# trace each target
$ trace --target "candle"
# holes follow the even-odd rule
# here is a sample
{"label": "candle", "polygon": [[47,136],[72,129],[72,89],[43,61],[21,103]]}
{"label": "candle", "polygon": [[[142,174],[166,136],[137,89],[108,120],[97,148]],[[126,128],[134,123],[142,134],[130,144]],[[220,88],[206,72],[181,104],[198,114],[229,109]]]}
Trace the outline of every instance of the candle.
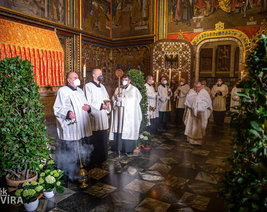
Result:
{"label": "candle", "polygon": [[181,75],[181,71],[179,71],[178,74],[178,80],[180,83]]}
{"label": "candle", "polygon": [[244,71],[241,71],[241,81],[243,79],[244,75]]}
{"label": "candle", "polygon": [[170,87],[171,79],[171,73],[172,71],[170,67],[169,72],[169,85]]}
{"label": "candle", "polygon": [[159,81],[159,70],[156,70],[156,83],[160,82]]}
{"label": "candle", "polygon": [[86,64],[84,64],[83,69],[83,77],[86,78]]}

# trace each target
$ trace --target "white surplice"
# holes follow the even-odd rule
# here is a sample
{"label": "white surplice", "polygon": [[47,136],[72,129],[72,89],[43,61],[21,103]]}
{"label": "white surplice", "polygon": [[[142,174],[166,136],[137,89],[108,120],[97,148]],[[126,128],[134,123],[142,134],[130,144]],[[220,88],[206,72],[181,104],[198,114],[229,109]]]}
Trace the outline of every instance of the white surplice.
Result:
{"label": "white surplice", "polygon": [[[92,131],[91,124],[88,112],[83,110],[82,108],[85,104],[89,104],[85,97],[84,92],[78,86],[76,91],[67,86],[63,86],[58,90],[56,100],[53,107],[57,122],[57,131],[59,139],[64,140],[79,140],[85,137],[88,137],[92,135]],[[76,116],[75,120],[70,120],[66,118],[68,111],[72,111]]]}
{"label": "white surplice", "polygon": [[187,135],[187,140],[192,144],[202,144],[204,140],[202,140],[205,135],[209,117],[211,113],[212,109],[212,102],[210,96],[206,90],[202,88],[198,93],[193,89],[190,89],[189,93],[187,94],[185,103],[186,109],[184,118],[185,130],[185,135]]}
{"label": "white surplice", "polygon": [[[228,94],[228,86],[224,84],[220,85],[222,86],[214,85],[211,91],[211,95],[213,100],[213,110],[216,111],[226,111],[226,98]],[[222,96],[218,95],[216,95],[217,91],[221,91],[222,92]]]}
{"label": "white surplice", "polygon": [[153,119],[159,117],[158,106],[158,101],[157,92],[156,92],[154,87],[153,85],[149,85],[148,83],[145,84],[146,90],[147,99],[148,107],[148,120],[151,119]]}
{"label": "white surplice", "polygon": [[[159,103],[158,101],[159,112],[167,112],[171,111],[171,104],[170,100],[167,99],[171,97],[171,93],[172,92],[167,91],[169,90],[169,87],[165,85],[164,87],[161,83],[158,87]],[[169,93],[170,95],[168,95]]]}
{"label": "white surplice", "polygon": [[174,98],[176,101],[176,108],[185,108],[184,104],[185,102],[186,96],[188,93],[190,89],[190,86],[187,84],[186,84],[182,86],[181,85],[178,87],[174,93]]}
{"label": "white surplice", "polygon": [[85,94],[89,104],[91,107],[91,115],[90,117],[92,125],[92,130],[95,131],[103,130],[107,130],[109,127],[108,113],[109,113],[111,109],[111,105],[108,110],[101,109],[101,105],[104,104],[104,100],[110,100],[109,96],[104,85],[100,84],[98,88],[93,82],[90,82],[85,85],[84,91],[85,89]]}
{"label": "white surplice", "polygon": [[232,92],[231,90],[231,95],[230,110],[232,112],[237,112],[237,110],[232,107],[239,106],[240,97],[236,95],[238,92],[241,92],[241,89],[236,87],[233,87]]}
{"label": "white surplice", "polygon": [[[120,116],[119,129],[119,133],[122,133],[122,139],[133,140],[137,140],[139,136],[139,132],[140,126],[142,119],[142,114],[140,104],[142,97],[138,89],[134,86],[130,84],[126,89],[120,89],[121,95],[122,101],[121,99]],[[119,109],[116,104],[116,100],[115,98],[118,94],[118,89],[117,87],[112,98],[114,105],[111,115],[111,123],[109,139],[114,141],[114,133],[118,133],[118,113]]]}

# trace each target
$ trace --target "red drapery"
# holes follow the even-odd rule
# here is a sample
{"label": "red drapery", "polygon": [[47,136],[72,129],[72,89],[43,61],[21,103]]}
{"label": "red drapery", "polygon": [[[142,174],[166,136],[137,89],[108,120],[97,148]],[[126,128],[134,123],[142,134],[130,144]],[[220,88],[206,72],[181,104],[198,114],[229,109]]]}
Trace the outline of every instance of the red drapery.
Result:
{"label": "red drapery", "polygon": [[2,60],[6,57],[14,57],[18,56],[25,60],[26,59],[30,61],[34,67],[33,69],[35,74],[36,83],[40,86],[60,86],[64,85],[64,56],[62,48],[55,32],[34,27],[18,23],[0,19],[0,60]]}

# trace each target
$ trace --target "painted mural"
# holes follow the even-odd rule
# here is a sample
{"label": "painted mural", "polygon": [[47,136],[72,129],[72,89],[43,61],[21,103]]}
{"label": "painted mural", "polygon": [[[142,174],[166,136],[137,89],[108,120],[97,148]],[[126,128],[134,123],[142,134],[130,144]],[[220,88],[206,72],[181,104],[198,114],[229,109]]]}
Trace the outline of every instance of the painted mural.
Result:
{"label": "painted mural", "polygon": [[0,6],[4,7],[20,12],[33,16],[46,19],[63,24],[65,24],[65,0],[56,0],[58,1],[52,0],[0,0]]}
{"label": "painted mural", "polygon": [[112,35],[116,38],[120,37],[133,36],[138,35],[151,34],[153,29],[152,21],[153,19],[153,7],[152,0],[112,0]]}
{"label": "painted mural", "polygon": [[110,33],[110,0],[82,0],[82,29],[88,32],[98,34],[109,37]]}
{"label": "painted mural", "polygon": [[225,28],[230,28],[238,26],[244,26],[259,25],[264,22],[267,16],[267,0],[168,0],[168,31],[169,33],[181,31],[190,31],[201,32],[201,31],[214,28],[215,23],[221,21],[225,23]]}

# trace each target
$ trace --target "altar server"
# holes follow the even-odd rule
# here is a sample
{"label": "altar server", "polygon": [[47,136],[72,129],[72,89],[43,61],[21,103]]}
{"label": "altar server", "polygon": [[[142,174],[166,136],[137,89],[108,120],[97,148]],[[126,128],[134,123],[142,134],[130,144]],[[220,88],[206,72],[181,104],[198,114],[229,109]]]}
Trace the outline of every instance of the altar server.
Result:
{"label": "altar server", "polygon": [[140,102],[142,97],[139,91],[135,86],[131,85],[131,80],[129,75],[124,75],[122,78],[122,87],[116,89],[112,98],[114,105],[112,112],[111,121],[110,134],[109,136],[110,140],[115,140],[116,146],[115,148],[120,155],[122,153],[131,154],[135,148],[136,142],[139,136],[139,132],[140,126],[142,119],[142,114],[140,106]]}
{"label": "altar server", "polygon": [[211,91],[210,88],[205,84],[207,84],[205,80],[202,80],[201,83],[203,87],[209,94],[210,95],[211,95]]}
{"label": "altar server", "polygon": [[217,81],[217,82],[213,87],[211,91],[211,95],[213,100],[213,110],[214,123],[222,127],[223,126],[226,110],[226,100],[228,93],[228,89],[227,85],[223,84],[223,81],[220,77]]}
{"label": "altar server", "polygon": [[108,114],[111,110],[110,103],[110,99],[105,87],[101,82],[105,79],[104,78],[100,69],[94,69],[92,72],[92,78],[93,78],[92,82],[87,83],[84,88],[86,96],[88,102],[91,107],[91,114],[90,119],[91,119],[93,135],[90,143],[94,145],[94,149],[91,156],[91,163],[100,166],[103,161],[107,160],[108,154],[108,136],[107,131],[109,127]]}
{"label": "altar server", "polygon": [[183,122],[183,118],[185,107],[184,103],[185,103],[186,96],[188,93],[190,89],[190,86],[187,84],[185,79],[183,78],[180,79],[180,83],[179,85],[174,93],[174,98],[176,102],[176,116],[175,121],[178,126],[182,126]]}
{"label": "altar server", "polygon": [[158,102],[159,112],[159,128],[162,130],[167,130],[167,124],[170,118],[171,104],[170,97],[171,99],[172,94],[171,90],[167,84],[167,80],[166,77],[161,77],[160,84],[158,87],[159,103]]}
{"label": "altar server", "polygon": [[74,180],[79,168],[77,163],[78,159],[77,149],[80,148],[81,157],[84,159],[88,159],[91,149],[89,148],[88,137],[92,135],[92,131],[91,124],[89,116],[91,109],[85,96],[83,91],[77,86],[80,86],[80,81],[77,73],[73,72],[69,72],[67,76],[67,86],[62,87],[58,90],[55,102],[53,107],[56,118],[57,130],[58,136],[60,140],[60,146],[56,154],[58,166],[65,171],[65,174],[72,180]]}

